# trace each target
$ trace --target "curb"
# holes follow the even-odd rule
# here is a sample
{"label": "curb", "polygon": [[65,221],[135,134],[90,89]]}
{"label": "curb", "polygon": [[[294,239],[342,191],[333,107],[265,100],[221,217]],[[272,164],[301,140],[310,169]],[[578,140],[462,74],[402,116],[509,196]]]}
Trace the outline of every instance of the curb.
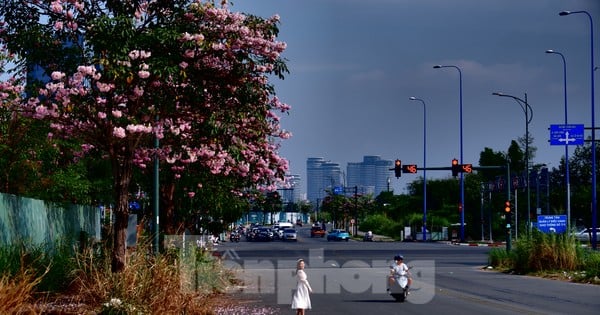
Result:
{"label": "curb", "polygon": [[466,243],[454,242],[449,243],[453,245],[463,246],[482,247],[496,247],[505,246],[505,244],[503,243]]}

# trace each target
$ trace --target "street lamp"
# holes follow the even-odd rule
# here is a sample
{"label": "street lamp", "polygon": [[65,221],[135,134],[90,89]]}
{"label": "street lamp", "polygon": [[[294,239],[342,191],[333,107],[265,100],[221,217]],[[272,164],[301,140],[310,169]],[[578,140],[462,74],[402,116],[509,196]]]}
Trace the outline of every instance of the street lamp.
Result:
{"label": "street lamp", "polygon": [[[459,113],[460,135],[460,164],[462,165],[464,161],[463,158],[463,113],[462,80],[462,73],[461,69],[457,66],[453,65],[437,65],[433,66],[434,69],[449,68],[453,68],[457,70],[459,74]],[[461,242],[465,242],[464,231],[464,214],[465,210],[464,199],[464,179],[463,172],[460,172],[460,202],[459,206],[460,220],[460,238]]]}
{"label": "street lamp", "polygon": [[427,231],[426,227],[427,215],[427,196],[426,183],[427,185],[426,178],[426,141],[426,105],[423,99],[414,97],[410,97],[409,100],[414,101],[420,101],[423,106],[423,241],[427,241]]}
{"label": "street lamp", "polygon": [[590,23],[590,58],[591,62],[590,66],[591,80],[591,126],[592,158],[591,156],[592,162],[592,235],[591,242],[593,250],[597,248],[597,236],[596,232],[597,226],[597,203],[596,180],[596,154],[595,131],[595,101],[594,92],[595,88],[594,79],[594,73],[595,69],[594,60],[594,47],[593,24],[592,16],[586,11],[561,11],[558,16],[566,16],[566,15],[582,13],[588,16]]}
{"label": "street lamp", "polygon": [[532,120],[533,116],[533,112],[531,107],[527,101],[527,95],[525,92],[525,98],[524,100],[515,96],[505,94],[498,92],[494,92],[493,95],[504,97],[509,97],[514,99],[520,106],[523,110],[525,115],[525,123],[526,127],[525,142],[526,179],[527,191],[527,213],[528,217],[527,220],[528,232],[531,227],[531,219],[530,196],[530,192],[529,163],[529,124]]}
{"label": "street lamp", "polygon": [[[570,179],[569,160],[569,156],[568,141],[565,141],[565,176],[567,192],[567,228],[570,229],[571,227],[570,222],[571,214],[571,203],[570,199],[571,195],[570,190]],[[563,54],[559,52],[552,50],[546,50],[546,54],[554,54],[558,55],[562,58],[563,66],[563,79],[564,101],[564,124],[567,125],[568,123],[567,86],[567,73],[566,60]]]}

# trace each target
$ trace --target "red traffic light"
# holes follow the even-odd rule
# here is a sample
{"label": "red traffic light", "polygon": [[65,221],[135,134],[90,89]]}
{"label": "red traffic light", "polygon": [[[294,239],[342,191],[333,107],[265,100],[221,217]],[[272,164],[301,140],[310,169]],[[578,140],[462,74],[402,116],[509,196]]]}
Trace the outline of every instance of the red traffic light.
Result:
{"label": "red traffic light", "polygon": [[397,159],[395,161],[394,171],[396,179],[397,178],[401,177],[402,171],[402,165],[401,160]]}
{"label": "red traffic light", "polygon": [[510,201],[506,201],[505,204],[505,211],[506,213],[510,213],[511,211],[511,205]]}
{"label": "red traffic light", "polygon": [[457,176],[460,171],[461,173],[461,167],[458,163],[460,162],[456,159],[452,159],[452,164],[451,168],[452,172],[452,176]]}

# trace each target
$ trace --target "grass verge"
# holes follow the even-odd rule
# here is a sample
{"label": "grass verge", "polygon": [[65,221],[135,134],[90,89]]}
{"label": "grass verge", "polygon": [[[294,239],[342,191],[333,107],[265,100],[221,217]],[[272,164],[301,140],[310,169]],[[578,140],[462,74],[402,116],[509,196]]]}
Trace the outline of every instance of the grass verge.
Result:
{"label": "grass verge", "polygon": [[571,281],[600,284],[600,253],[583,247],[575,238],[566,234],[547,234],[534,230],[531,234],[521,238],[515,243],[512,251],[508,252],[502,248],[495,248],[490,251],[489,258],[489,265],[497,269],[520,274],[526,274],[563,279]]}

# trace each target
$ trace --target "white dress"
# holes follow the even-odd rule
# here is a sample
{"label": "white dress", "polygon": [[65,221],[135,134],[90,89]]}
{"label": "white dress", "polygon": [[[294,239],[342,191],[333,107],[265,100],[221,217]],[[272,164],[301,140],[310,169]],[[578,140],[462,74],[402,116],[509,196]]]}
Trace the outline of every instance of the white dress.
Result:
{"label": "white dress", "polygon": [[297,288],[293,296],[292,300],[291,309],[311,309],[311,303],[309,294],[312,290],[308,281],[307,282],[307,277],[306,273],[302,270],[297,270]]}

